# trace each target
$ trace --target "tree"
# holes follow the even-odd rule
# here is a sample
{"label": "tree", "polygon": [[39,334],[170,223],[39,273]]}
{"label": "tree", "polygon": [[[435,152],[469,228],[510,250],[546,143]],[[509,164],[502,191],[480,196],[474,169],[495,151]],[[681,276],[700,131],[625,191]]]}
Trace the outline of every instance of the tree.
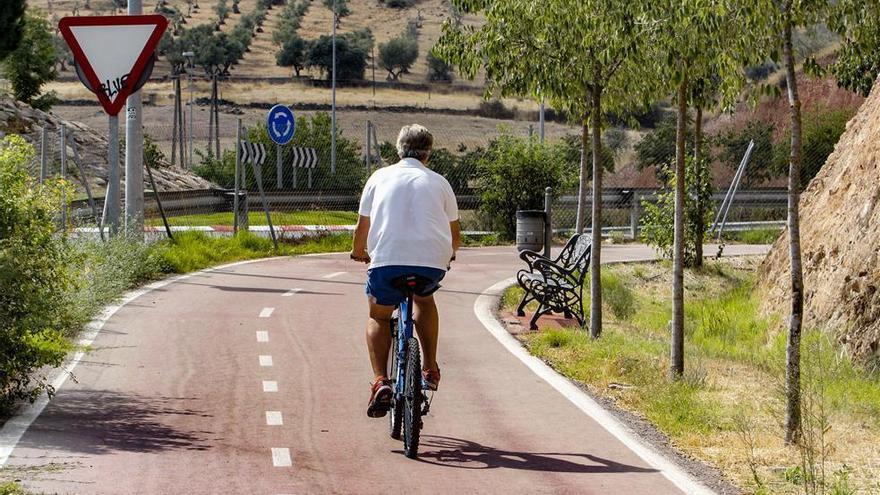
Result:
{"label": "tree", "polygon": [[291,39],[284,43],[281,49],[276,55],[276,64],[283,67],[293,67],[295,77],[299,77],[301,71],[305,66],[307,61],[306,56],[308,48],[308,43],[298,35],[294,35]]}
{"label": "tree", "polygon": [[833,3],[830,14],[825,21],[828,27],[842,37],[843,40],[835,61],[828,69],[836,78],[840,86],[867,97],[873,87],[880,69],[880,53],[877,49],[880,44],[880,6],[876,0],[857,1],[853,0],[847,0]]}
{"label": "tree", "polygon": [[[666,174],[668,166],[674,163],[676,156],[676,135],[677,129],[676,116],[670,115],[661,120],[653,130],[646,134],[642,138],[634,147],[636,154],[636,164],[640,171],[650,167],[654,167],[656,176],[661,183],[665,183],[669,178]],[[686,144],[688,150],[692,150],[692,146],[688,145],[693,141],[693,128],[692,121],[689,117],[686,122]]]}
{"label": "tree", "polygon": [[[366,66],[366,52],[360,47],[356,45],[346,36],[338,36],[337,41],[337,79],[344,80],[363,79]],[[307,67],[318,67],[322,73],[326,75],[328,80],[332,78],[332,40],[330,36],[323,35],[311,43],[307,55]]]}
{"label": "tree", "polygon": [[0,12],[0,60],[5,59],[7,55],[17,49],[23,35],[25,26],[25,12],[27,3],[26,0],[6,0]]}
{"label": "tree", "polygon": [[[675,379],[680,378],[684,371],[684,309],[685,213],[688,104],[696,89],[716,77],[719,90],[729,102],[735,99],[744,82],[743,68],[755,57],[757,44],[750,33],[743,31],[740,21],[751,12],[731,0],[660,0],[651,2],[652,38],[651,47],[657,51],[652,59],[655,73],[668,82],[667,91],[672,93],[676,105],[675,188],[673,270],[670,375]],[[694,160],[697,167],[701,166],[700,161]]]}
{"label": "tree", "polygon": [[[481,66],[485,70],[488,82],[487,95],[497,91],[503,96],[514,95],[549,100],[552,107],[573,116],[582,127],[577,229],[580,233],[584,228],[587,173],[592,172],[593,198],[602,198],[602,122],[612,111],[621,114],[626,110],[645,104],[652,93],[656,78],[645,76],[641,68],[647,65],[644,14],[646,3],[621,0],[547,0],[537,10],[530,0],[486,1],[453,0],[452,5],[463,13],[481,14],[485,21],[480,27],[464,26],[456,17],[445,22],[440,40],[434,50],[435,54],[457,66],[461,75],[472,78]],[[592,208],[591,296],[590,329],[592,337],[599,337],[602,328],[601,255],[602,201],[593,201]],[[592,149],[592,166],[588,165],[586,151]]]}
{"label": "tree", "polygon": [[3,66],[6,77],[11,83],[14,97],[18,100],[46,111],[54,101],[54,93],[40,95],[42,86],[55,78],[57,74],[55,67],[56,54],[52,31],[48,22],[31,11],[25,14],[25,25],[21,42],[17,48],[4,60]]}
{"label": "tree", "polygon": [[388,79],[395,81],[399,79],[400,74],[407,70],[414,64],[418,57],[418,45],[417,41],[408,37],[401,36],[392,39],[387,43],[379,44],[379,66],[389,72]]}
{"label": "tree", "polygon": [[427,63],[428,67],[427,76],[428,81],[433,82],[451,83],[454,79],[453,71],[453,67],[442,59],[434,55],[432,50],[427,56]]}

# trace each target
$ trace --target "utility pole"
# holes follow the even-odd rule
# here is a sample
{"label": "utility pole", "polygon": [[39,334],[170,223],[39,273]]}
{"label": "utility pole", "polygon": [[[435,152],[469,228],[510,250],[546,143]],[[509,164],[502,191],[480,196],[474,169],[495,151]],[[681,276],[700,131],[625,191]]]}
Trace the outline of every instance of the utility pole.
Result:
{"label": "utility pole", "polygon": [[[143,148],[142,109],[141,92],[139,91],[127,97],[126,109],[125,186],[125,228],[128,235],[135,235],[138,239],[143,240],[144,204]],[[128,0],[128,15],[142,15],[142,0]]]}
{"label": "utility pole", "polygon": [[333,0],[332,53],[332,111],[331,134],[331,174],[335,174],[336,168],[336,133],[337,129],[336,114],[336,83],[337,75],[336,52],[336,33],[337,11],[337,1]]}
{"label": "utility pole", "polygon": [[545,105],[543,97],[542,97],[539,114],[539,138],[541,143],[543,144],[545,139]]}
{"label": "utility pole", "polygon": [[194,141],[193,134],[193,108],[194,104],[193,93],[193,80],[194,58],[194,52],[189,51],[182,54],[182,55],[187,61],[186,69],[188,74],[189,98],[189,153],[188,168],[192,170],[193,164],[193,145]]}

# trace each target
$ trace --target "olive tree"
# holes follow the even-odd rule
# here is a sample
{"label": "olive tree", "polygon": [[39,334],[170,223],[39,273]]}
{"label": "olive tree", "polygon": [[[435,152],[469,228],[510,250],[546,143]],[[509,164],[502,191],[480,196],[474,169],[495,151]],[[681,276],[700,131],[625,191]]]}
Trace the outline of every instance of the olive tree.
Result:
{"label": "olive tree", "polygon": [[418,58],[418,43],[416,39],[406,36],[400,36],[390,40],[386,43],[379,44],[379,65],[389,73],[388,80],[397,81],[401,74],[409,70]]}
{"label": "olive tree", "polygon": [[[653,90],[655,78],[645,75],[647,50],[645,32],[650,26],[644,14],[647,3],[621,0],[452,0],[453,6],[464,14],[480,14],[486,20],[480,27],[466,26],[455,18],[446,21],[441,37],[434,49],[435,54],[457,66],[462,76],[473,78],[482,67],[488,80],[487,96],[497,92],[504,96],[522,96],[549,100],[552,106],[573,116],[581,126],[582,151],[579,184],[577,230],[582,233],[584,227],[586,187],[591,167],[593,193],[592,212],[591,293],[590,329],[592,337],[598,337],[602,329],[602,307],[600,274],[602,213],[601,195],[603,174],[602,159],[602,120],[612,112],[620,114],[631,107],[646,103]],[[590,168],[585,156],[588,149],[593,149]]]}

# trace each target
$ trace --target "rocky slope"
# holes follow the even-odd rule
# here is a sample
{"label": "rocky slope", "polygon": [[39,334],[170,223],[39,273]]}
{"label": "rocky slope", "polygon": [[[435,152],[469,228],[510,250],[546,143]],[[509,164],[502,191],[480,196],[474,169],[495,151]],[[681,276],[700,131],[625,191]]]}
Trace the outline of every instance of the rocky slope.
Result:
{"label": "rocky slope", "polygon": [[[878,86],[849,123],[834,152],[803,194],[800,202],[802,246],[805,283],[805,326],[833,332],[858,358],[880,357],[880,257],[878,251],[880,244],[880,86]],[[788,236],[785,232],[776,242],[761,267],[760,283],[767,291],[765,309],[783,315],[788,315],[788,289],[789,283]]]}
{"label": "rocky slope", "polygon": [[[60,127],[63,123],[75,141],[85,175],[95,194],[102,197],[107,182],[108,168],[107,156],[108,142],[106,131],[99,132],[81,123],[64,120],[53,114],[40,111],[23,104],[7,98],[0,98],[0,131],[5,134],[21,134],[36,147],[39,160],[41,140],[41,130],[44,126],[49,128],[48,160],[50,173],[58,173],[61,154],[60,137]],[[159,191],[201,189],[212,187],[211,183],[185,169],[164,165],[152,169]],[[73,161],[73,149],[70,144],[67,148],[68,168],[72,180],[78,189],[82,188],[82,179]],[[120,123],[120,135],[124,137],[124,123]],[[35,171],[39,171],[39,161],[31,168]],[[124,174],[124,162],[120,168]],[[152,189],[146,182],[145,187]]]}

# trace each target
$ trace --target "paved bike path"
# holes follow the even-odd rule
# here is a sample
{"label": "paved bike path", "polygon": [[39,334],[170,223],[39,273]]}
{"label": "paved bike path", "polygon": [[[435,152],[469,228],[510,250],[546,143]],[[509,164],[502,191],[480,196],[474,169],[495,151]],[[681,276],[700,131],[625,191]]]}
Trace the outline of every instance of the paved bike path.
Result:
{"label": "paved bike path", "polygon": [[[411,493],[605,493],[652,494],[681,493],[674,485],[507,351],[482,325],[473,311],[476,298],[487,288],[521,267],[512,247],[463,250],[437,298],[441,314],[440,363],[444,379],[424,428],[419,462],[403,457],[402,444],[387,437],[387,418],[372,420],[364,415],[371,373],[363,333],[367,303],[363,292],[364,268],[338,254],[267,260],[196,275],[148,293],[125,305],[107,322],[76,371],[23,436],[5,466],[31,490],[54,493],[240,493],[273,494],[406,492]],[[606,246],[604,261],[650,258],[654,254],[642,246]]]}

